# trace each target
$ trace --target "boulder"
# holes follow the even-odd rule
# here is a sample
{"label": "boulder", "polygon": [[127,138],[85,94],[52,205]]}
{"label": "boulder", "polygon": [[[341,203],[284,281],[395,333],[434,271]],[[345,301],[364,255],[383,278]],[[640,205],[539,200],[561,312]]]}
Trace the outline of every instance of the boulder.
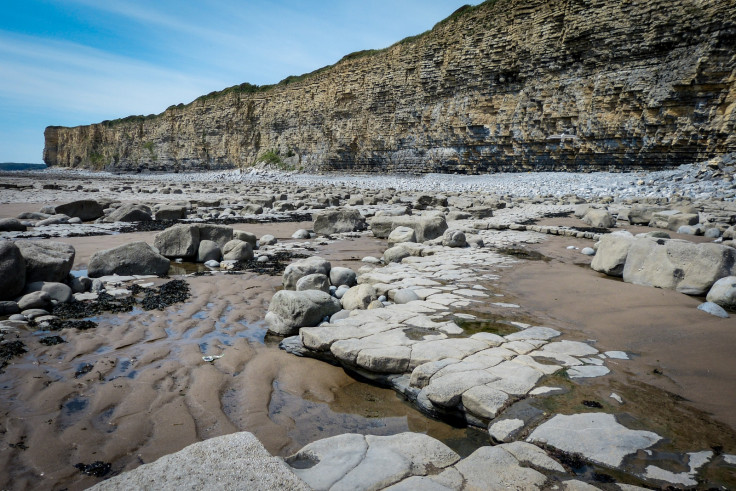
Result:
{"label": "boulder", "polygon": [[233,238],[239,240],[248,242],[254,251],[257,247],[257,236],[247,231],[235,230],[233,232]]}
{"label": "boulder", "polygon": [[44,241],[24,241],[16,241],[16,245],[20,250],[20,252],[24,259],[26,268],[26,281],[31,282],[40,281],[61,282],[65,281],[73,265],[75,254],[75,250],[73,246],[64,243],[42,240]]}
{"label": "boulder", "polygon": [[164,275],[168,272],[170,260],[155,251],[148,243],[140,241],[127,244],[114,248],[100,251],[93,254],[88,264],[88,277],[97,277],[116,274],[121,275]]}
{"label": "boulder", "polygon": [[154,245],[163,256],[171,258],[193,258],[197,253],[199,247],[200,237],[200,231],[197,226],[186,224],[172,226],[157,234],[154,238]]}
{"label": "boulder", "polygon": [[296,291],[313,290],[319,290],[328,293],[330,290],[330,283],[328,278],[326,275],[319,273],[313,273],[305,276],[299,279],[296,284]]}
{"label": "boulder", "polygon": [[466,247],[467,245],[466,236],[462,231],[454,229],[449,229],[444,232],[442,239],[442,245],[448,247]]}
{"label": "boulder", "polygon": [[346,285],[351,287],[357,284],[357,278],[356,274],[352,269],[344,267],[333,267],[330,271],[330,283],[335,286],[339,286]]}
{"label": "boulder", "polygon": [[48,292],[40,291],[36,291],[23,295],[18,301],[18,306],[21,311],[32,309],[37,309],[50,310],[53,306],[52,299]]}
{"label": "boulder", "polygon": [[195,225],[199,230],[200,240],[209,240],[215,242],[221,250],[224,247],[226,243],[233,239],[234,235],[233,228],[225,225],[204,224],[197,224]]}
{"label": "boulder", "polygon": [[97,201],[88,199],[84,200],[78,200],[55,207],[55,214],[63,214],[72,217],[76,217],[84,221],[91,221],[103,216],[104,215],[103,208]]}
{"label": "boulder", "polygon": [[652,227],[661,228],[668,228],[669,224],[675,215],[679,215],[683,213],[678,210],[663,210],[654,212],[648,226]]}
{"label": "boulder", "polygon": [[396,304],[404,304],[416,300],[420,300],[420,297],[411,289],[405,288],[407,289],[400,289],[395,292],[393,299]]}
{"label": "boulder", "polygon": [[201,240],[198,247],[197,258],[197,262],[205,263],[208,261],[217,261],[219,262],[222,258],[222,251],[216,242],[209,240]]}
{"label": "boulder", "polygon": [[664,210],[666,208],[638,204],[631,207],[628,213],[628,218],[631,225],[648,225],[652,218],[653,213]]}
{"label": "boulder", "polygon": [[316,290],[295,291],[287,290],[281,290],[274,295],[265,318],[269,331],[273,333],[285,336],[289,336],[298,332],[299,328],[315,326],[320,323],[323,319],[336,313],[342,309],[339,300],[322,291]]}
{"label": "boulder", "polygon": [[388,246],[392,247],[397,244],[402,243],[410,242],[412,243],[416,242],[416,234],[413,228],[408,227],[404,226],[399,226],[391,231],[388,237]]}
{"label": "boulder", "polygon": [[294,290],[299,279],[309,274],[320,273],[329,276],[331,268],[331,263],[320,257],[315,256],[297,261],[287,266],[283,274],[283,285],[286,290]]}
{"label": "boulder", "polygon": [[582,221],[592,227],[599,228],[610,228],[615,226],[615,221],[609,211],[604,209],[590,208],[582,218]]}
{"label": "boulder", "polygon": [[68,224],[70,218],[66,215],[61,214],[57,214],[51,216],[48,218],[36,222],[35,226],[38,227],[51,225],[64,224]]}
{"label": "boulder", "polygon": [[278,241],[273,235],[269,234],[264,234],[259,240],[259,248],[260,246],[269,245],[273,245],[277,243]]}
{"label": "boulder", "polygon": [[387,264],[393,262],[400,262],[405,258],[411,256],[421,256],[422,245],[407,243],[403,243],[387,249],[384,253],[383,259]]}
{"label": "boulder", "polygon": [[309,239],[310,237],[310,232],[305,229],[299,229],[293,233],[291,237],[294,239]]}
{"label": "boulder", "polygon": [[717,244],[709,243],[697,244],[686,241],[669,239],[636,238],[630,247],[623,272],[624,281],[635,284],[672,289],[690,295],[705,295],[714,283],[720,278],[736,275],[736,249]]}
{"label": "boulder", "polygon": [[26,263],[22,255],[20,250],[15,243],[8,241],[0,241],[0,300],[9,300],[14,298],[23,291],[26,281]]}
{"label": "boulder", "polygon": [[415,232],[417,242],[422,242],[440,237],[448,227],[444,215],[440,213],[430,213],[420,216],[413,215],[395,216],[377,216],[372,219],[371,224],[371,229],[375,236],[381,238],[387,238],[394,229],[401,226],[412,228]]}
{"label": "boulder", "polygon": [[591,263],[591,268],[596,271],[612,276],[621,277],[623,274],[624,266],[628,255],[629,249],[634,240],[633,235],[626,231],[618,231],[613,233],[603,235],[599,241],[597,251]]}
{"label": "boulder", "polygon": [[701,304],[697,307],[697,309],[720,318],[729,318],[730,316],[724,308],[717,304],[713,302],[708,301]]}
{"label": "boulder", "polygon": [[0,220],[0,232],[26,231],[27,227],[21,223],[18,219],[14,218],[5,218]]}
{"label": "boulder", "polygon": [[681,226],[693,226],[699,223],[699,214],[678,213],[673,215],[672,215],[667,218],[667,224],[666,228],[673,231],[677,231]]}
{"label": "boulder", "polygon": [[69,286],[63,283],[51,282],[33,282],[26,285],[25,292],[31,292],[42,291],[47,293],[50,295],[51,299],[61,303],[65,303],[71,300],[73,292]]}
{"label": "boulder", "polygon": [[155,210],[154,219],[158,221],[167,220],[177,220],[186,218],[187,214],[187,206],[169,205],[162,205]]}
{"label": "boulder", "polygon": [[371,302],[377,298],[376,292],[373,286],[366,284],[362,284],[351,288],[344,294],[341,300],[343,308],[347,310],[366,309]]}
{"label": "boulder", "polygon": [[112,223],[113,222],[137,222],[152,221],[152,214],[151,210],[148,206],[140,204],[124,204],[115,210],[103,219],[104,222]]}
{"label": "boulder", "polygon": [[8,316],[16,314],[20,312],[20,309],[16,301],[6,300],[4,301],[0,301],[0,316]]}
{"label": "boulder", "polygon": [[237,239],[233,239],[225,244],[222,250],[224,260],[247,261],[253,259],[254,255],[252,245],[248,242]]}
{"label": "boulder", "polygon": [[726,276],[716,281],[710,289],[707,295],[706,300],[717,304],[725,308],[736,310],[736,276]]}
{"label": "boulder", "polygon": [[357,209],[345,208],[337,210],[327,210],[321,211],[313,215],[314,223],[313,228],[316,234],[323,235],[327,235],[365,230],[366,226],[365,218],[360,213]]}

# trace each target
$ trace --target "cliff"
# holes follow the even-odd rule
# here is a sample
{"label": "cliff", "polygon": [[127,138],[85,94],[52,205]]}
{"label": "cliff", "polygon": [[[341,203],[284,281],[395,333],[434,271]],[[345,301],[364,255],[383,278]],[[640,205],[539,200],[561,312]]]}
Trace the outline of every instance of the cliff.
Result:
{"label": "cliff", "polygon": [[204,96],[186,105],[172,106],[158,116],[132,117],[72,128],[50,126],[45,131],[44,161],[49,165],[117,170],[197,170],[251,165],[268,151],[275,151],[290,164],[314,170],[347,170],[355,172],[438,172],[479,173],[497,170],[561,170],[657,168],[702,160],[736,150],[736,0],[490,0],[478,6],[463,8],[424,34],[403,40],[386,49],[350,54],[332,66],[270,86],[258,87],[245,84]]}

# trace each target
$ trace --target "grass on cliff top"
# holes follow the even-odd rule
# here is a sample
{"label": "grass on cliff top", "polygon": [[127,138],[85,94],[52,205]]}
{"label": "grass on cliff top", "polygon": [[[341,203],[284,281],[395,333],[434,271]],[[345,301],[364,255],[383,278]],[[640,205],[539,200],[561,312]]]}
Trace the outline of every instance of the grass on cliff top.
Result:
{"label": "grass on cliff top", "polygon": [[371,49],[358,51],[345,55],[333,65],[328,65],[305,74],[288,76],[276,84],[258,85],[244,83],[232,86],[219,91],[214,91],[199,97],[187,104],[182,103],[170,106],[162,113],[158,114],[140,115],[134,115],[112,120],[106,120],[101,123],[106,126],[113,126],[123,123],[139,123],[159,117],[168,111],[185,108],[199,102],[216,99],[232,94],[250,94],[266,92],[276,87],[281,87],[300,82],[318,74],[326,71],[344,62],[375,55],[387,51],[396,46],[410,44],[424,37],[439,28],[446,25],[482,8],[489,8],[496,4],[498,0],[486,0],[477,6],[465,5],[459,8],[447,17],[436,24],[431,29],[419,34],[407,37],[384,49]]}

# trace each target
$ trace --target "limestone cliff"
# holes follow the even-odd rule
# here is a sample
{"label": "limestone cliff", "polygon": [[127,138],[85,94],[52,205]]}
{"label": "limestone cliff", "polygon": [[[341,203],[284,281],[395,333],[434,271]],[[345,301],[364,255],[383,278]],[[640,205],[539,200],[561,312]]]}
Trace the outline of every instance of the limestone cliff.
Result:
{"label": "limestone cliff", "polygon": [[73,128],[47,127],[44,160],[48,165],[132,170],[192,170],[246,166],[271,149],[300,166],[312,169],[363,172],[446,172],[477,173],[497,170],[647,168],[689,163],[736,150],[736,0],[490,0],[480,5],[462,9],[424,34],[404,40],[384,50],[355,53],[326,68],[267,87],[237,86],[168,109],[158,116],[136,117]]}

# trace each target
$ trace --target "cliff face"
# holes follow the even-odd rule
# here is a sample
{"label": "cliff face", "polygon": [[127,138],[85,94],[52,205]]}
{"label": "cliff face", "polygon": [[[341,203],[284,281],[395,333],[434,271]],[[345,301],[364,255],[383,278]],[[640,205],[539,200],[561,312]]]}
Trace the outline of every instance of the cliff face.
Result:
{"label": "cliff face", "polygon": [[430,32],[381,51],[348,56],[335,65],[291,83],[282,83],[260,92],[229,90],[169,109],[155,117],[133,118],[73,128],[47,127],[44,160],[48,165],[132,170],[196,170],[250,165],[267,150],[274,150],[311,169],[363,172],[446,172],[477,173],[498,170],[569,170],[624,168],[652,168],[693,162],[736,150],[736,0],[492,0],[442,21]]}

